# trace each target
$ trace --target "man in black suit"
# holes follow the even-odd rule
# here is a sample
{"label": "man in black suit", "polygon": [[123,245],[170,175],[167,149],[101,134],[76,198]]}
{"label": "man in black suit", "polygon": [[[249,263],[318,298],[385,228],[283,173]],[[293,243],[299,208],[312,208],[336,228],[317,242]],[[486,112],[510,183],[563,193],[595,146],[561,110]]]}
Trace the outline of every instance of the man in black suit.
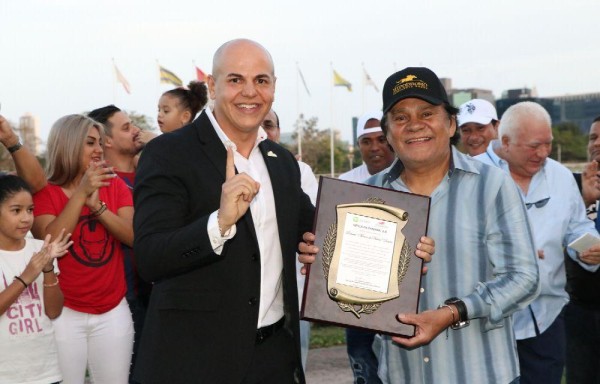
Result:
{"label": "man in black suit", "polygon": [[141,277],[154,283],[134,377],[143,383],[304,383],[300,360],[298,307],[295,266],[295,253],[302,234],[311,229],[314,209],[308,197],[301,191],[299,167],[292,154],[266,138],[260,124],[273,105],[276,80],[271,56],[262,46],[253,41],[240,39],[227,42],[217,50],[213,59],[213,74],[207,78],[210,95],[214,102],[214,109],[204,111],[197,120],[175,132],[158,137],[147,145],[138,165],[135,188],[134,249]]}

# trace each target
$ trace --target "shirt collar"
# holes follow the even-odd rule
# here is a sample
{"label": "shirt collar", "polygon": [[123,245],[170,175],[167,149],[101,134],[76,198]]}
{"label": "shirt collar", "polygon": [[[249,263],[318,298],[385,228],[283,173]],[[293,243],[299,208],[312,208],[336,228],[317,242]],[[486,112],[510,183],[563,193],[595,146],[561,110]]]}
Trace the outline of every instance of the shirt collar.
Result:
{"label": "shirt collar", "polygon": [[[453,146],[451,146],[451,155],[448,173],[448,177],[451,177],[452,175],[457,169],[466,172],[479,174],[479,171],[473,162],[474,160],[461,153]],[[385,182],[390,183],[393,181],[398,179],[404,168],[404,166],[400,159],[397,159],[390,167],[388,172],[384,176]]]}
{"label": "shirt collar", "polygon": [[494,165],[508,172],[508,165],[507,161],[503,159],[498,156],[495,150],[501,146],[501,142],[499,139],[491,140],[486,149],[485,155],[489,158]]}
{"label": "shirt collar", "polygon": [[[206,107],[205,111],[219,138],[223,144],[225,148],[232,146],[234,150],[237,150],[235,143],[229,139],[218,123],[211,109]],[[263,141],[267,139],[267,135],[263,128],[259,126],[255,143],[252,150],[255,150],[259,144]]]}

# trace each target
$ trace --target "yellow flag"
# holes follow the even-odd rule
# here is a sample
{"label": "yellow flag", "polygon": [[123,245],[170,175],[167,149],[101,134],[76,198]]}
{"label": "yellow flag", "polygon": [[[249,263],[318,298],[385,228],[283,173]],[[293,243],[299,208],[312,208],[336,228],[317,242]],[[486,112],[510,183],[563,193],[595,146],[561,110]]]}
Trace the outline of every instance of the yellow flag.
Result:
{"label": "yellow flag", "polygon": [[175,86],[182,86],[183,84],[181,79],[174,74],[174,73],[159,65],[160,81],[160,83],[169,84],[171,84]]}
{"label": "yellow flag", "polygon": [[334,86],[342,86],[347,88],[350,93],[352,90],[352,86],[350,82],[349,82],[340,75],[334,70],[333,71],[333,82]]}

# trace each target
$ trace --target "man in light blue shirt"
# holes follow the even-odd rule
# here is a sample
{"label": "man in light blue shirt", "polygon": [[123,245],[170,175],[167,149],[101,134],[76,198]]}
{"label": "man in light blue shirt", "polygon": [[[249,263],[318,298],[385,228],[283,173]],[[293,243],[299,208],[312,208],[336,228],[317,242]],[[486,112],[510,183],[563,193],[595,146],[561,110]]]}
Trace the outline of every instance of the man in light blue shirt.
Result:
{"label": "man in light blue shirt", "polygon": [[[514,329],[518,344],[519,360],[521,371],[521,383],[561,383],[565,357],[565,332],[562,311],[569,298],[565,289],[566,279],[563,248],[583,234],[588,233],[598,237],[594,223],[586,217],[585,208],[575,181],[570,171],[559,163],[548,158],[551,151],[552,135],[550,116],[540,105],[532,102],[523,102],[512,106],[503,114],[499,129],[500,140],[491,142],[486,152],[474,158],[498,167],[509,173],[518,187],[526,207],[533,234],[538,257],[541,291],[539,296],[526,308],[514,314]],[[597,257],[600,252],[600,246],[596,246],[578,255],[573,249],[567,248],[568,255],[586,270],[597,271]]]}
{"label": "man in light blue shirt", "polygon": [[457,140],[456,109],[449,104],[446,92],[435,73],[426,68],[407,68],[388,77],[383,90],[384,132],[398,159],[390,168],[370,178],[368,184],[431,196],[428,235],[436,241],[436,252],[423,278],[418,314],[398,314],[398,321],[416,326],[415,336],[410,338],[383,336],[380,358],[379,375],[384,383],[509,383],[518,381],[519,371],[511,314],[527,305],[536,295],[538,288],[538,272],[532,238],[525,210],[516,187],[505,173],[461,154],[454,146]]}

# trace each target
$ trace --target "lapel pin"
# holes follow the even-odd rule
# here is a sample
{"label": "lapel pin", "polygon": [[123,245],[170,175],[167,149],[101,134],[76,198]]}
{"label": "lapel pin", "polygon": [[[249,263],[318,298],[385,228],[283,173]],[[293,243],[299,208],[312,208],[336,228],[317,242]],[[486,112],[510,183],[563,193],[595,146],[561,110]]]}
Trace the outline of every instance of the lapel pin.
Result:
{"label": "lapel pin", "polygon": [[271,157],[275,157],[276,159],[277,155],[272,151],[268,151],[267,156]]}

